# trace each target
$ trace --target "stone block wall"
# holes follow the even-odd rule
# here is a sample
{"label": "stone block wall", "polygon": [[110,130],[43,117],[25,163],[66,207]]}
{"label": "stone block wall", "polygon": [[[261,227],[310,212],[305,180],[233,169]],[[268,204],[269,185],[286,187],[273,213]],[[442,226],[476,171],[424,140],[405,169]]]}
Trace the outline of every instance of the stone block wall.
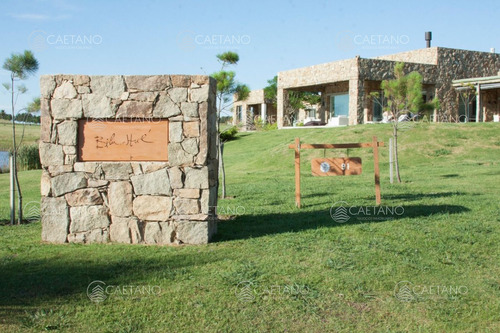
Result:
{"label": "stone block wall", "polygon": [[283,71],[278,73],[278,89],[285,89],[290,88],[305,87],[324,84],[358,78],[358,58],[354,58],[350,59],[342,60],[312,66]]}
{"label": "stone block wall", "polygon": [[414,50],[401,52],[394,54],[385,55],[376,57],[375,59],[394,61],[400,62],[411,63],[417,63],[434,65],[438,65],[438,47],[431,47],[429,48],[418,49]]}
{"label": "stone block wall", "polygon": [[436,95],[439,99],[441,104],[441,113],[457,117],[458,119],[459,98],[457,90],[452,87],[452,80],[480,77],[497,75],[500,70],[500,53],[482,52],[454,49],[444,48],[438,48],[438,49],[438,60],[439,66],[438,78],[436,82]]}
{"label": "stone block wall", "polygon": [[[361,123],[368,119],[366,112],[367,104],[365,92],[369,92],[365,85],[366,81],[380,81],[393,78],[393,69],[396,62],[405,62],[405,72],[417,71],[422,75],[425,88],[429,96],[438,98],[441,106],[440,113],[458,117],[458,95],[452,84],[452,80],[497,75],[500,69],[500,54],[438,47],[433,47],[383,56],[372,59],[356,57],[355,58],[284,71],[278,73],[278,91],[277,95],[278,113],[278,128],[284,127],[283,120],[288,101],[287,96],[287,90],[308,89],[312,91],[320,91],[326,94],[328,87],[340,82],[350,82],[345,92],[350,93],[349,120],[350,125]],[[491,112],[486,103],[486,113]]]}
{"label": "stone block wall", "polygon": [[[253,117],[260,115],[258,114],[253,115],[249,112],[249,105],[259,104],[265,103],[264,92],[263,88],[258,90],[252,90],[246,99],[238,101],[238,96],[234,93],[233,98],[234,102],[232,107],[233,113],[233,125],[239,125],[241,126],[240,130],[247,131],[247,121],[249,126],[253,126]],[[237,108],[241,106],[241,122],[238,122]]]}
{"label": "stone block wall", "polygon": [[[97,76],[75,75],[43,75],[41,79],[41,129],[40,156],[43,168],[41,183],[41,195],[42,239],[47,242],[102,243],[108,242],[154,244],[206,244],[216,231],[216,216],[218,172],[215,92],[216,81],[207,76],[162,75],[156,76]],[[135,162],[83,162],[78,160],[78,120],[141,120],[169,119],[168,162],[139,161]]]}
{"label": "stone block wall", "polygon": [[[432,47],[419,50],[405,52],[379,57],[376,59],[380,59],[405,62],[406,66],[410,65],[415,67],[404,70],[408,72],[414,70],[423,75],[424,83],[431,83],[435,85],[436,90],[435,94],[440,101],[441,107],[440,112],[458,118],[459,97],[457,92],[452,85],[452,80],[489,76],[496,76],[500,68],[500,54],[496,53],[465,50],[439,47]],[[409,64],[411,63],[436,64],[434,71],[430,66],[421,66],[420,69],[418,64]],[[384,73],[388,72],[383,70],[374,70],[373,61],[370,67],[373,72]]]}

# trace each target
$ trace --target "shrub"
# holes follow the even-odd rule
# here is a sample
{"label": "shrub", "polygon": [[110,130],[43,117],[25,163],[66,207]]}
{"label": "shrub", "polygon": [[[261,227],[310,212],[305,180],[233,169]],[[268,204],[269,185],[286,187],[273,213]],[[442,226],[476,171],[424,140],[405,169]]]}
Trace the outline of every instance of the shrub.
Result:
{"label": "shrub", "polygon": [[451,154],[451,151],[447,149],[442,148],[440,149],[434,150],[434,152],[429,155],[436,157],[443,156]]}
{"label": "shrub", "polygon": [[237,126],[233,126],[220,133],[220,138],[222,142],[234,140],[236,137],[237,132],[238,134],[238,128]]}
{"label": "shrub", "polygon": [[41,169],[41,164],[39,156],[39,148],[37,144],[30,145],[25,145],[20,147],[17,152],[17,170],[28,170]]}
{"label": "shrub", "polygon": [[266,123],[259,117],[257,117],[254,122],[254,125],[257,131],[261,131],[266,129],[265,128]]}
{"label": "shrub", "polygon": [[278,128],[278,127],[277,123],[273,123],[273,124],[268,123],[265,125],[265,129],[263,129],[267,131],[272,130],[277,130]]}
{"label": "shrub", "polygon": [[277,123],[272,124],[270,123],[265,122],[259,117],[258,116],[254,123],[255,127],[257,131],[267,131],[277,129]]}

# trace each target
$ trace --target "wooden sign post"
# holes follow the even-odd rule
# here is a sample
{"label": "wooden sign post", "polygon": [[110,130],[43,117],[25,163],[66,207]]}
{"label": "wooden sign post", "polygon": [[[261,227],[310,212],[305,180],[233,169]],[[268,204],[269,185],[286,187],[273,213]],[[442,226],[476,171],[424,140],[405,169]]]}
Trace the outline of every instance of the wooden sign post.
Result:
{"label": "wooden sign post", "polygon": [[296,190],[295,193],[295,198],[297,206],[300,208],[300,150],[301,148],[300,143],[300,139],[296,137],[295,142],[295,186]]}
{"label": "wooden sign post", "polygon": [[[301,144],[299,138],[295,138],[295,144],[290,144],[289,148],[295,150],[295,199],[297,207],[301,208],[300,183],[300,153],[301,149],[336,149],[359,148],[373,148],[374,170],[375,186],[376,204],[380,206],[381,200],[379,166],[378,147],[384,146],[384,142],[378,142],[374,135],[372,142],[364,143],[323,144]],[[361,174],[361,158],[336,158],[334,159],[316,159],[312,161],[312,169],[313,175],[319,176],[340,175],[356,175]],[[323,165],[323,170],[321,170]]]}

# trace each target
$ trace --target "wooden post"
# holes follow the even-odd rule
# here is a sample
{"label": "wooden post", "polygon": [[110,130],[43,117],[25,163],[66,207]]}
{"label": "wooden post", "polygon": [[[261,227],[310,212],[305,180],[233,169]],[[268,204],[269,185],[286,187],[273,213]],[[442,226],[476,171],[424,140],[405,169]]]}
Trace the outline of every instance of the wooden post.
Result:
{"label": "wooden post", "polygon": [[476,122],[480,122],[481,104],[481,90],[479,82],[477,85],[476,92]]}
{"label": "wooden post", "polygon": [[[301,144],[299,138],[296,138],[294,144],[289,144],[288,149],[294,149],[295,153],[295,201],[298,208],[301,208],[300,185],[300,151],[303,149],[338,149],[361,148],[373,148],[374,160],[375,188],[376,200],[377,205],[380,205],[381,201],[380,184],[379,158],[378,153],[378,146],[384,147],[384,142],[378,142],[376,137],[374,136],[372,142],[356,143],[326,144],[306,144],[308,143]],[[359,162],[359,173],[361,173],[361,165]],[[344,172],[341,174],[348,174]]]}
{"label": "wooden post", "polygon": [[15,178],[14,169],[13,156],[11,155],[9,159],[10,177],[10,224],[14,226],[15,218]]}
{"label": "wooden post", "polygon": [[295,199],[296,205],[299,209],[301,207],[300,188],[300,139],[296,137],[295,142]]}
{"label": "wooden post", "polygon": [[380,182],[379,162],[378,151],[378,143],[376,135],[375,137],[374,135],[372,143],[374,159],[374,166],[375,182],[375,186],[376,204],[379,205],[381,204]]}
{"label": "wooden post", "polygon": [[389,168],[390,182],[392,185],[393,181],[393,139],[391,138],[389,138]]}

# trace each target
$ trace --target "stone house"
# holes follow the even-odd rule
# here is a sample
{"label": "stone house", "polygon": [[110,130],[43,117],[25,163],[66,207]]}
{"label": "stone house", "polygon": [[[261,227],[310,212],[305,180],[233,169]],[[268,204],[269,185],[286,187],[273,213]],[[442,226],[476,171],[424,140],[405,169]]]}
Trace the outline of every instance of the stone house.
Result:
{"label": "stone house", "polygon": [[[500,69],[500,54],[438,47],[427,48],[372,58],[363,58],[359,57],[285,71],[278,72],[277,122],[279,128],[291,126],[290,115],[290,109],[288,105],[288,94],[292,91],[300,91],[319,92],[321,96],[320,108],[316,111],[317,118],[331,126],[346,124],[353,125],[380,121],[382,117],[382,110],[379,103],[376,103],[370,93],[381,91],[381,81],[393,78],[393,70],[396,62],[405,62],[405,72],[418,71],[423,77],[423,93],[424,101],[429,101],[436,97],[440,100],[441,108],[439,112],[435,109],[433,117],[435,121],[439,119],[459,119],[459,113],[461,108],[459,93],[453,86],[453,80],[457,80],[497,75]],[[480,99],[479,109],[486,108],[485,115],[495,112],[491,107],[497,107],[496,101]]]}
{"label": "stone house", "polygon": [[233,125],[238,125],[244,130],[250,130],[255,129],[254,125],[256,120],[259,118],[267,123],[274,124],[277,120],[277,110],[275,106],[272,102],[265,99],[263,88],[258,90],[252,90],[246,100],[236,102],[237,96],[233,96],[234,101],[233,108]]}
{"label": "stone house", "polygon": [[472,78],[457,80],[453,80],[453,85],[459,94],[460,99],[459,110],[459,121],[492,121],[499,122],[500,114],[500,71],[499,75],[495,76]]}
{"label": "stone house", "polygon": [[293,116],[289,118],[289,123],[297,125],[305,125],[313,123],[319,124],[323,121],[320,117],[319,112],[321,109],[321,104],[311,104],[307,102],[303,102],[304,107],[294,111]]}

